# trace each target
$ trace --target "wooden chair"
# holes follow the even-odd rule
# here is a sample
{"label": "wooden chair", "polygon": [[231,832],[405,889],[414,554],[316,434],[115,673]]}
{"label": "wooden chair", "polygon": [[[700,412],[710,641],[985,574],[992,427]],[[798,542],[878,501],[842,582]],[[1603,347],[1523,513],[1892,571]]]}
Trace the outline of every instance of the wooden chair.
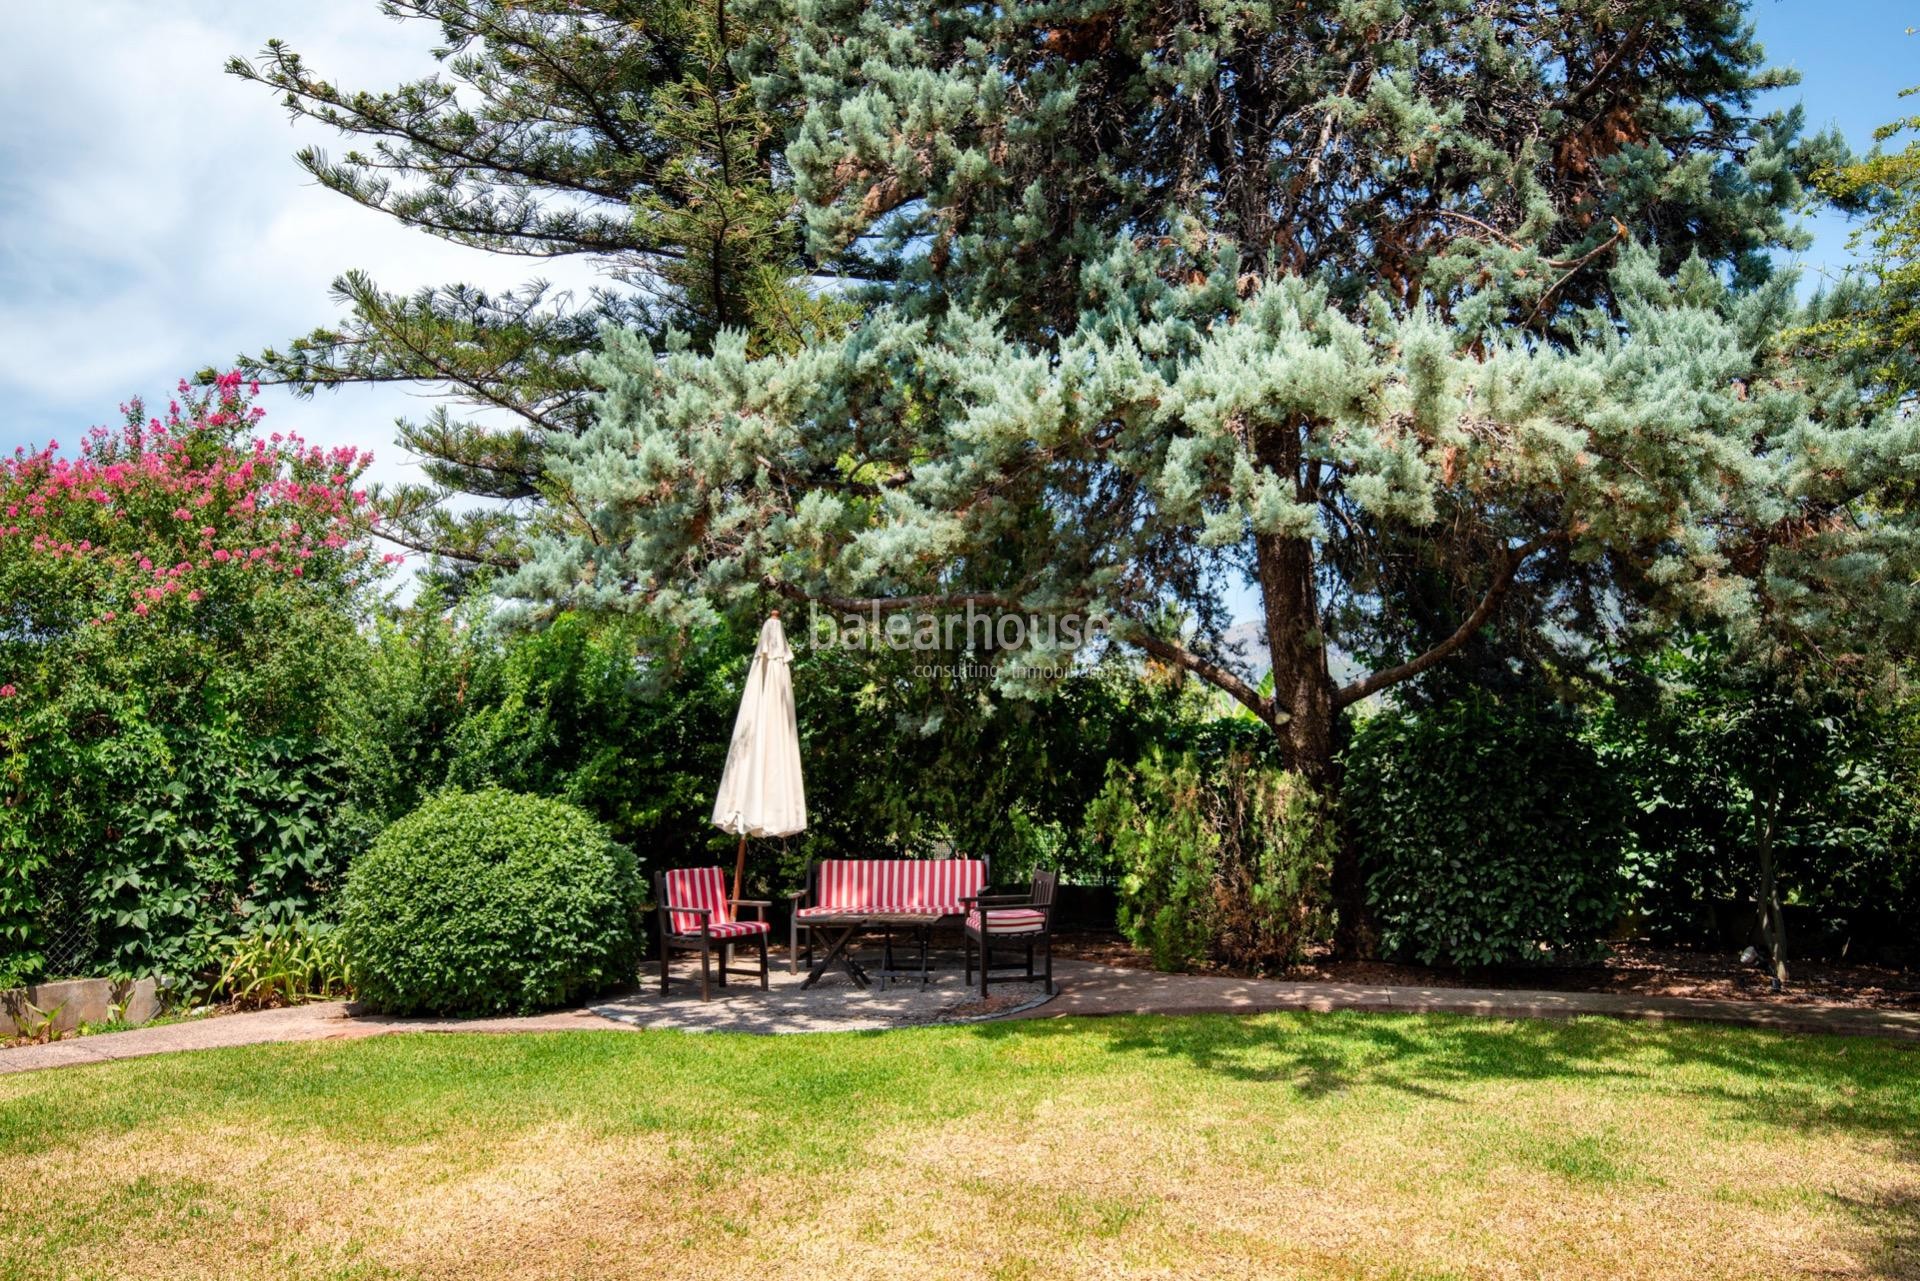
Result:
{"label": "wooden chair", "polygon": [[[990,950],[994,944],[1018,946],[1024,950],[1024,971],[1018,977],[1026,981],[1041,977],[1045,994],[1053,994],[1051,933],[1053,904],[1058,878],[1054,871],[1036,870],[1030,895],[971,895],[966,897],[967,912],[963,928],[967,986],[972,986],[975,948],[979,949],[980,995],[988,997],[990,977],[995,971]],[[1036,950],[1044,951],[1044,972],[1035,975]],[[1008,977],[1019,965],[1017,961],[997,968],[1002,977]]]}
{"label": "wooden chair", "polygon": [[[669,870],[655,876],[655,893],[660,928],[660,993],[668,994],[672,951],[699,951],[702,965],[701,1000],[709,1000],[712,953],[722,951],[718,983],[725,988],[729,974],[754,978],[756,970],[730,969],[725,950],[750,938],[758,941],[760,987],[768,988],[768,939],[771,925],[763,918],[771,903],[760,900],[731,900],[726,897],[723,871],[717,867]],[[736,908],[755,907],[758,919],[744,921],[736,920]]]}

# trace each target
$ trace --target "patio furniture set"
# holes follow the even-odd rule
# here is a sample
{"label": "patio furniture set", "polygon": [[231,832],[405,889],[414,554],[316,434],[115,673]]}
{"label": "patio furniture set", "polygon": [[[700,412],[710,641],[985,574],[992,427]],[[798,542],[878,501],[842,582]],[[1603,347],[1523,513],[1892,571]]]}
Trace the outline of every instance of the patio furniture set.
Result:
{"label": "patio furniture set", "polygon": [[[802,988],[811,988],[837,963],[859,989],[917,977],[923,986],[931,982],[930,941],[935,929],[957,928],[962,939],[966,984],[971,987],[977,970],[983,1000],[993,979],[1041,980],[1044,992],[1052,993],[1052,916],[1057,877],[1053,872],[1036,871],[1028,895],[988,895],[989,865],[986,859],[955,858],[923,860],[828,860],[810,865],[804,889],[790,898],[789,972],[809,966]],[[669,991],[669,961],[675,950],[701,955],[701,997],[709,1000],[714,956],[719,955],[719,985],[725,987],[728,976],[759,978],[762,990],[768,986],[769,901],[730,898],[719,867],[670,870],[655,878],[661,943],[661,993]],[[729,959],[734,948],[757,944],[758,969],[733,969]],[[881,939],[877,964],[871,970],[857,955],[857,942],[876,935]],[[903,969],[895,943],[903,944],[912,965]],[[753,909],[753,919],[740,919],[740,909]]]}

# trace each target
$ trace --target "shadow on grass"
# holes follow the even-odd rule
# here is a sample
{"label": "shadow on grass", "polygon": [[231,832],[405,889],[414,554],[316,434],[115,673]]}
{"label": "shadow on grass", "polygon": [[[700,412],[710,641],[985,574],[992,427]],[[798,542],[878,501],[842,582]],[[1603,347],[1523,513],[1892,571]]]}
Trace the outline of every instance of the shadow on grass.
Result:
{"label": "shadow on grass", "polygon": [[1236,1081],[1289,1085],[1307,1099],[1361,1089],[1383,1089],[1425,1099],[1466,1102],[1464,1087],[1492,1082],[1557,1080],[1629,1084],[1717,1102],[1731,1119],[1810,1132],[1846,1133],[1889,1143],[1903,1160],[1920,1164],[1920,1055],[1909,1045],[1866,1038],[1791,1034],[1694,1024],[1649,1025],[1604,1018],[1505,1021],[1462,1016],[1340,1012],[1251,1016],[1135,1017],[1021,1021],[979,1025],[976,1035],[991,1040],[1099,1037],[1110,1054],[1181,1062],[1197,1070]]}
{"label": "shadow on grass", "polygon": [[[1920,1169],[1920,1054],[1911,1046],[1859,1038],[1805,1036],[1700,1025],[1649,1025],[1602,1019],[1501,1021],[1459,1016],[1345,1012],[1225,1016],[1076,1018],[801,1037],[689,1036],[674,1032],[557,1032],[503,1036],[404,1034],[353,1042],[241,1047],[18,1079],[0,1091],[0,1159],[122,1136],[149,1125],[230,1125],[294,1148],[322,1135],[357,1152],[523,1134],[556,1122],[611,1136],[652,1135],[671,1149],[698,1154],[703,1188],[764,1166],[771,1151],[792,1178],[832,1181],[840,1169],[866,1161],[873,1142],[887,1147],[955,1125],[1017,1125],[1034,1102],[1077,1089],[1171,1101],[1228,1081],[1255,1095],[1312,1102],[1380,1091],[1461,1111],[1489,1109],[1504,1083],[1561,1082],[1593,1090],[1698,1101],[1720,1121],[1869,1142]],[[1856,1228],[1875,1276],[1912,1276],[1920,1266],[1920,1202],[1910,1192],[1919,1179],[1880,1193],[1824,1193]],[[1561,1177],[1605,1184],[1632,1177],[1633,1155],[1556,1132],[1535,1158]],[[1092,1203],[1069,1207],[1099,1225],[1107,1211]]]}
{"label": "shadow on grass", "polygon": [[[1474,1107],[1476,1086],[1534,1081],[1625,1088],[1700,1101],[1731,1123],[1870,1143],[1920,1173],[1920,1053],[1904,1043],[1854,1037],[1792,1034],[1698,1024],[1642,1024],[1604,1018],[1500,1021],[1449,1015],[1400,1015],[1350,1011],[1333,1014],[1225,1015],[1179,1018],[1070,1019],[981,1025],[976,1034],[991,1042],[1099,1037],[1111,1056],[1175,1062],[1235,1082],[1289,1087],[1308,1100],[1373,1089]],[[1823,1194],[1856,1226],[1870,1277],[1920,1278],[1920,1197],[1908,1191],[1861,1197],[1830,1189]]]}
{"label": "shadow on grass", "polygon": [[1867,1254],[1872,1276],[1888,1278],[1912,1278],[1920,1275],[1920,1196],[1902,1195],[1862,1198],[1829,1192],[1829,1198],[1874,1242]]}

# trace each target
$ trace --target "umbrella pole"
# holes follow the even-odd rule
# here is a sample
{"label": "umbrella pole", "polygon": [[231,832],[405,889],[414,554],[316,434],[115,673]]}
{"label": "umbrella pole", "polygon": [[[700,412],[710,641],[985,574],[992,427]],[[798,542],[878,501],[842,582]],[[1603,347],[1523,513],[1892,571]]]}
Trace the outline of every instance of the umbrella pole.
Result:
{"label": "umbrella pole", "polygon": [[[746,834],[743,829],[740,835],[737,853],[732,899],[736,901],[742,897],[742,891],[746,845]],[[730,942],[725,945],[722,954],[722,963],[723,969],[731,968],[733,960],[733,946]]]}

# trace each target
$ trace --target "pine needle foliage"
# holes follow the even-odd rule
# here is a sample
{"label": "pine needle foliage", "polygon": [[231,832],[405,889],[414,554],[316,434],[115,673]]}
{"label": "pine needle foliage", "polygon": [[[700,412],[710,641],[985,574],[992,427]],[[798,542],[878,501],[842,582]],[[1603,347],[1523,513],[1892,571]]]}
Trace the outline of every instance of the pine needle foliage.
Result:
{"label": "pine needle foliage", "polygon": [[[1858,379],[1782,339],[1805,320],[1769,252],[1802,242],[1787,217],[1813,171],[1845,154],[1836,137],[1803,137],[1796,111],[1760,113],[1755,95],[1780,85],[1735,1],[1320,0],[1238,6],[1075,0],[959,9],[912,0],[798,0],[787,56],[759,76],[762,101],[794,101],[798,127],[786,151],[813,254],[863,263],[862,322],[846,335],[759,355],[742,331],[654,346],[640,333],[608,336],[596,424],[553,445],[548,464],[585,523],[543,538],[516,587],[532,595],[692,624],[780,596],[854,613],[981,607],[1026,614],[1096,613],[1154,662],[1214,684],[1277,734],[1288,766],[1330,785],[1342,709],[1420,679],[1498,630],[1538,653],[1565,653],[1682,615],[1715,618],[1749,643],[1860,663],[1911,632],[1914,530],[1883,496],[1920,455],[1914,424],[1869,410]],[[1230,592],[1257,586],[1273,684],[1256,687],[1222,645]],[[1036,642],[1000,678],[1015,688],[1057,656]],[[1335,650],[1362,669],[1336,681]]]}
{"label": "pine needle foliage", "polygon": [[782,172],[783,107],[761,105],[735,66],[744,50],[768,34],[719,0],[392,0],[380,7],[397,22],[438,27],[435,73],[384,91],[348,88],[330,79],[284,42],[271,40],[257,59],[232,58],[229,73],[277,92],[290,116],[336,129],[351,145],[340,156],[309,146],[296,159],[322,187],[428,235],[537,264],[565,258],[591,259],[606,282],[581,299],[533,278],[520,288],[497,292],[455,282],[397,295],[361,271],[344,271],[331,291],[343,318],[242,360],[253,375],[306,392],[355,384],[417,383],[451,395],[460,408],[398,423],[399,443],[422,459],[428,481],[382,494],[389,538],[437,556],[451,569],[517,566],[525,524],[569,516],[545,482],[541,456],[548,441],[583,429],[592,385],[580,364],[608,324],[656,336],[673,326],[703,341],[726,325],[766,332],[765,343],[791,342],[834,320],[833,308],[795,287],[800,228]]}

